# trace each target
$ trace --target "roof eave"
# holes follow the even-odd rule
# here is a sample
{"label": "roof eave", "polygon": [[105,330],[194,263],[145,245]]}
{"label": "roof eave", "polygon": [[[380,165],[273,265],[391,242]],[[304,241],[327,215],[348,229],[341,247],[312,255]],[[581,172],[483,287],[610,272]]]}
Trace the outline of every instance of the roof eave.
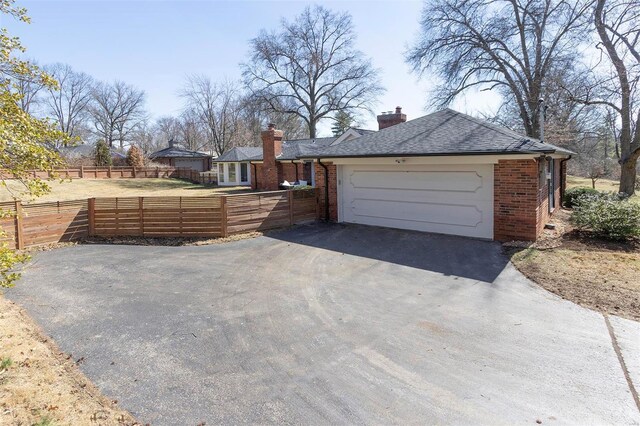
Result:
{"label": "roof eave", "polygon": [[[431,153],[396,153],[374,154],[348,155],[323,155],[303,156],[299,159],[334,158],[373,158],[396,157],[429,157],[452,156],[494,155],[537,155],[552,154],[556,153],[565,154],[565,152],[559,152],[556,150],[551,149],[549,150],[542,150],[528,151],[520,150],[498,151],[479,151],[457,152]],[[566,153],[566,155],[570,155],[570,153]]]}

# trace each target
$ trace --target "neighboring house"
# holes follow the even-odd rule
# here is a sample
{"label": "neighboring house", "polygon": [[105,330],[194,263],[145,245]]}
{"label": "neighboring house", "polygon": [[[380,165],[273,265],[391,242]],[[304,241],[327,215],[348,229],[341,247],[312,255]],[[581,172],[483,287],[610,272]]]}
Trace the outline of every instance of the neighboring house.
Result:
{"label": "neighboring house", "polygon": [[[571,152],[455,111],[447,109],[409,121],[398,106],[395,112],[378,116],[380,131],[357,134],[355,130],[345,137],[283,142],[283,133],[272,125],[262,133],[263,147],[261,157],[246,158],[245,163],[250,163],[252,188],[275,190],[284,179],[290,180],[294,171],[305,179],[310,176],[312,183],[320,189],[320,206],[323,217],[333,221],[398,228],[499,240],[535,240],[559,204],[566,177],[566,160],[570,158]],[[313,164],[311,171],[304,170]]]}
{"label": "neighboring house", "polygon": [[188,168],[199,172],[209,171],[211,167],[212,156],[206,153],[188,150],[175,146],[174,140],[170,140],[167,148],[155,152],[149,155],[149,158],[155,162],[178,168]]}
{"label": "neighboring house", "polygon": [[[70,164],[81,164],[85,165],[94,164],[95,158],[95,144],[78,144],[80,145],[62,147],[58,148],[58,151],[63,158]],[[110,149],[112,160],[115,164],[120,164],[126,162],[126,155],[123,154],[117,151],[113,148]]]}

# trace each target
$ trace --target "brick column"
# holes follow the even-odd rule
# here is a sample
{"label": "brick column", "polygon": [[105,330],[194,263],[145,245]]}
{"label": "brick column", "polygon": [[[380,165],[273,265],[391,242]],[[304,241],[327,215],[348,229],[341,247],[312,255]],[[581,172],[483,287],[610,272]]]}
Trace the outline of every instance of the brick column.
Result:
{"label": "brick column", "polygon": [[262,179],[259,179],[258,185],[258,189],[270,191],[277,190],[279,189],[278,170],[276,162],[276,157],[282,153],[282,145],[283,131],[275,129],[275,124],[269,124],[268,129],[262,132],[261,136],[263,144],[263,150]]}
{"label": "brick column", "polygon": [[494,167],[494,239],[501,241],[518,240],[535,240],[538,234],[539,208],[539,183],[538,162],[532,159],[524,160],[500,160]]}

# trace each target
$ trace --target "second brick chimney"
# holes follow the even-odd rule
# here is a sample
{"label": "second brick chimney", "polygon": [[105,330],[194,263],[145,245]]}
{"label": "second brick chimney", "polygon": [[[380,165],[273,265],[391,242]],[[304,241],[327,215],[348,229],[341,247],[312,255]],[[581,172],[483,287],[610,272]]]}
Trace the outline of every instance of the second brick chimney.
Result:
{"label": "second brick chimney", "polygon": [[401,112],[402,108],[398,105],[395,110],[395,113],[391,112],[383,113],[377,116],[377,120],[379,125],[379,130],[398,124],[408,121],[406,115]]}
{"label": "second brick chimney", "polygon": [[263,190],[272,191],[279,190],[278,171],[276,159],[282,152],[282,145],[283,131],[275,129],[275,124],[269,124],[267,130],[261,132],[261,136],[263,145],[263,154],[262,177],[259,189]]}

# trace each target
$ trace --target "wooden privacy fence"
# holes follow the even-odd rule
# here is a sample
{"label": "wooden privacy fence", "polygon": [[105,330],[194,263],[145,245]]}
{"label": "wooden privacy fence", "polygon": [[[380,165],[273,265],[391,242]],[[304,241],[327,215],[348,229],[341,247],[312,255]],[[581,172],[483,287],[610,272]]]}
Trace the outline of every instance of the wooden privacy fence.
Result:
{"label": "wooden privacy fence", "polygon": [[10,248],[22,249],[29,247],[58,242],[64,242],[82,239],[88,236],[88,203],[86,199],[76,201],[64,201],[22,205],[20,201],[12,203],[0,203],[0,211],[8,215],[0,220],[0,226],[5,235],[0,237],[0,241],[6,242]]}
{"label": "wooden privacy fence", "polygon": [[[52,172],[39,170],[32,170],[27,172],[29,177],[45,179],[54,178],[91,179],[151,178],[173,178],[186,179],[196,183],[211,184],[217,183],[217,173],[209,172],[200,172],[187,168],[161,167],[147,167],[139,168],[127,166],[99,167],[89,166],[83,166],[72,168],[59,168]],[[5,171],[0,171],[0,177],[7,179],[13,178],[12,174]]]}
{"label": "wooden privacy fence", "polygon": [[305,189],[203,197],[144,197],[92,198],[88,200],[43,203],[22,205],[19,201],[14,203],[0,203],[0,209],[10,215],[0,220],[0,225],[6,235],[1,239],[12,248],[23,248],[45,244],[83,239],[89,236],[196,237],[221,237],[246,232],[271,229],[315,221],[318,216],[318,197],[315,189]]}

